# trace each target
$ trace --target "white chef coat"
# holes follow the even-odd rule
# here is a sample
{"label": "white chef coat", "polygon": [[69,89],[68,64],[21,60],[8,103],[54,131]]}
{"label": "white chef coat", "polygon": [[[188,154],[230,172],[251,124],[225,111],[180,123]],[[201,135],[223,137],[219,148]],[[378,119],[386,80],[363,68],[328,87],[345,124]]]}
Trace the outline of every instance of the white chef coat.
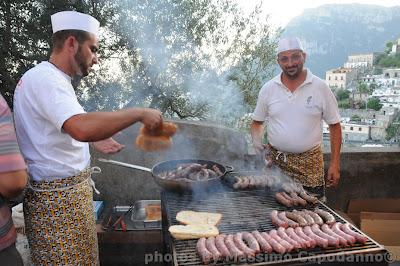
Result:
{"label": "white chef coat", "polygon": [[257,103],[252,119],[256,121],[263,121],[267,120],[267,134],[269,143],[274,147],[280,151],[292,153],[299,153],[307,151],[318,145],[322,142],[322,123],[323,119],[327,124],[335,124],[340,122],[340,116],[336,99],[332,92],[325,82],[313,74],[307,68],[307,75],[305,81],[293,93],[282,83],[280,74],[265,84],[260,91]]}
{"label": "white chef coat", "polygon": [[21,151],[27,163],[30,176],[36,181],[47,180],[51,180],[73,176],[88,167],[90,163],[90,156],[88,143],[80,142],[72,138],[70,135],[63,131],[62,127],[65,121],[75,115],[85,113],[83,107],[79,104],[69,76],[49,62],[44,61],[34,67],[25,73],[19,81],[15,91],[14,100],[14,116],[17,136]]}

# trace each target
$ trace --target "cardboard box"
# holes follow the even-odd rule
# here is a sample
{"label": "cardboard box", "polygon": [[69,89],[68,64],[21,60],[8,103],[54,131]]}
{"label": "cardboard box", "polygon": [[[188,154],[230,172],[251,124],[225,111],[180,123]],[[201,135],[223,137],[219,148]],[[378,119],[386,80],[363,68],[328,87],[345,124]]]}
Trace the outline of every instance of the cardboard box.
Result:
{"label": "cardboard box", "polygon": [[347,215],[349,216],[356,226],[360,228],[360,218],[361,212],[371,212],[396,213],[400,213],[400,199],[393,199],[387,198],[389,199],[351,199],[348,206],[347,211]]}
{"label": "cardboard box", "polygon": [[360,218],[361,224],[361,230],[363,231],[376,241],[381,244],[385,245],[385,248],[392,252],[395,259],[400,261],[400,213],[365,212],[361,212]]}

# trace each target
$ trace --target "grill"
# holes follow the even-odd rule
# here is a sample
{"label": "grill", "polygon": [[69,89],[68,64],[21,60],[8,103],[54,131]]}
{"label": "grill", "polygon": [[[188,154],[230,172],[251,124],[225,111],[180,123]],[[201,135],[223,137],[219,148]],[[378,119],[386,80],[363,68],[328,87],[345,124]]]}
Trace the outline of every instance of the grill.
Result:
{"label": "grill", "polygon": [[[223,189],[219,188],[211,193],[179,194],[164,191],[162,194],[163,228],[164,242],[168,253],[172,254],[172,258],[174,265],[202,265],[201,258],[197,255],[196,248],[197,240],[176,240],[171,238],[168,229],[169,226],[179,224],[175,219],[177,212],[184,210],[205,211],[222,213],[223,217],[220,225],[218,226],[220,233],[228,234],[243,231],[250,231],[254,230],[263,231],[269,231],[275,228],[269,217],[269,213],[273,210],[285,211],[289,209],[277,203],[271,194],[263,190],[241,191],[234,191],[227,187]],[[365,245],[357,244],[351,247],[322,249],[318,248],[281,255],[273,253],[271,254],[259,254],[253,261],[247,260],[246,264],[257,265],[280,264],[292,264],[313,261],[320,261],[337,256],[347,256],[353,254],[370,254],[384,251],[384,248],[376,242],[370,238]],[[320,202],[318,207],[327,211],[334,215],[337,221],[343,222],[347,222],[331,209],[324,204]],[[216,265],[229,265],[233,262],[226,261],[217,263]],[[304,207],[300,207],[297,209],[304,209]],[[355,228],[359,233],[363,233]]]}

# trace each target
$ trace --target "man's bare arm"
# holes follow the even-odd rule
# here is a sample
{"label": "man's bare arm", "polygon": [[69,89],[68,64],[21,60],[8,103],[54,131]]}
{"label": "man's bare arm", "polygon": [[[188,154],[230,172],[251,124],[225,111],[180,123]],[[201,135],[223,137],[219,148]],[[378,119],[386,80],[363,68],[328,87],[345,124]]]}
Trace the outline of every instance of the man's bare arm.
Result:
{"label": "man's bare arm", "polygon": [[0,195],[6,198],[12,198],[17,196],[22,192],[26,185],[28,179],[26,170],[18,170],[16,171],[12,171],[0,173]]}
{"label": "man's bare arm", "polygon": [[256,152],[259,152],[263,150],[264,148],[262,143],[263,139],[264,131],[264,127],[263,122],[253,120],[250,126],[250,131],[253,145],[256,150]]}
{"label": "man's bare arm", "polygon": [[327,175],[327,186],[335,186],[339,183],[340,175],[340,153],[342,141],[342,135],[340,122],[335,124],[329,125],[330,136],[331,150],[331,157],[330,164]]}
{"label": "man's bare arm", "polygon": [[161,112],[155,109],[145,108],[132,108],[111,112],[94,112],[76,115],[66,120],[63,125],[63,129],[73,138],[79,141],[86,142],[91,142],[103,140],[111,137],[118,132],[127,127],[137,122],[141,122],[150,128],[154,128],[158,126],[162,123],[162,116]]}

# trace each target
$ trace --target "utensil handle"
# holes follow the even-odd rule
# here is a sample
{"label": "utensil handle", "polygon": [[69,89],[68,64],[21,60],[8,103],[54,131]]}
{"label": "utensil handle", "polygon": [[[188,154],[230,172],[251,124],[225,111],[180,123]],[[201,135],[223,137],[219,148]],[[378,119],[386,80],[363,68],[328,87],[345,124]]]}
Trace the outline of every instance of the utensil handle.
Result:
{"label": "utensil handle", "polygon": [[112,164],[129,168],[131,168],[144,171],[149,172],[151,173],[152,171],[151,169],[146,167],[130,164],[117,161],[113,160],[110,160],[102,158],[98,158],[99,161]]}
{"label": "utensil handle", "polygon": [[226,165],[225,168],[227,173],[232,172],[234,171],[234,167],[232,166]]}

